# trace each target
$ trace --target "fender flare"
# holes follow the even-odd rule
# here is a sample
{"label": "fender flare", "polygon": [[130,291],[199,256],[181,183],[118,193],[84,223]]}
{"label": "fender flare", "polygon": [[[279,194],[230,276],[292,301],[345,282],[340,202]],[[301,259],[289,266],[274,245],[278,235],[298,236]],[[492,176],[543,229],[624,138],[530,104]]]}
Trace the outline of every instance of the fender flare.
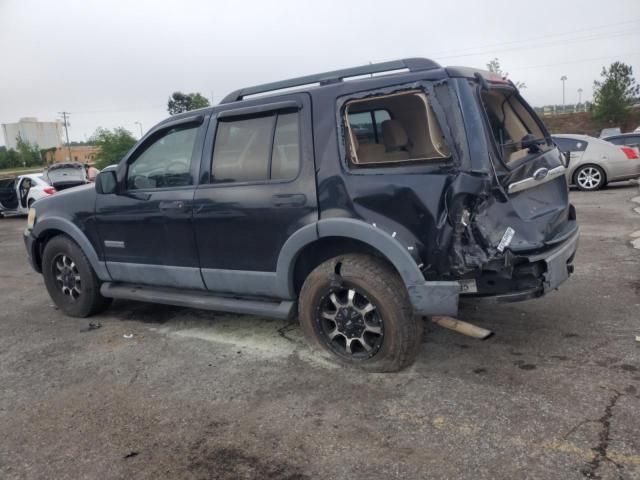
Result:
{"label": "fender flare", "polygon": [[296,259],[305,246],[319,239],[327,237],[344,237],[360,241],[380,251],[399,273],[407,287],[425,282],[423,275],[408,249],[389,233],[364,221],[351,218],[332,218],[321,220],[298,229],[286,242],[279,253],[276,272],[279,292],[285,298],[294,298],[293,276]]}
{"label": "fender flare", "polygon": [[84,233],[73,223],[69,220],[61,217],[48,217],[37,221],[31,233],[37,241],[44,231],[55,230],[60,231],[72,238],[79,246],[89,261],[98,278],[103,281],[111,281],[105,262],[100,260],[93,246],[89,241]]}

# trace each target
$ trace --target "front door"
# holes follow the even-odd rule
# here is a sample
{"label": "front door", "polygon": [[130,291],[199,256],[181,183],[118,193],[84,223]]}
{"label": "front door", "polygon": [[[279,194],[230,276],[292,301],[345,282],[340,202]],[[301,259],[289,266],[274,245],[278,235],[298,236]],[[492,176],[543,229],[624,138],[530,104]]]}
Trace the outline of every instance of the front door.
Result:
{"label": "front door", "polygon": [[[114,281],[150,285],[202,289],[203,285],[200,274],[192,224],[192,214],[194,187],[201,152],[204,127],[200,116],[199,121],[160,129],[154,133],[128,157],[125,166],[119,165],[119,184],[116,194],[97,195],[96,214],[100,239],[109,272]],[[120,175],[120,170],[125,167],[127,171]]]}
{"label": "front door", "polygon": [[197,188],[195,198],[194,224],[203,277],[206,287],[211,291],[277,297],[283,292],[275,278],[277,259],[286,240],[298,229],[317,220],[317,203],[311,133],[310,101],[306,94],[288,95],[285,101],[248,106],[219,112],[216,121],[212,120],[209,128],[201,178],[209,180]]}
{"label": "front door", "polygon": [[0,211],[13,211],[17,210],[19,202],[17,191],[16,178],[9,179],[0,179]]}

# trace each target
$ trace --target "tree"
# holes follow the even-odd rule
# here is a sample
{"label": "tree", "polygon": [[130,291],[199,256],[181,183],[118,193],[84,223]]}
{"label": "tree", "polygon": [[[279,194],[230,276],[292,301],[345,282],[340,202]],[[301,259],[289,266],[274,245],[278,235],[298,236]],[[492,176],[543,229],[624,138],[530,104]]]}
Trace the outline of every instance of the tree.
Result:
{"label": "tree", "polygon": [[[502,71],[499,59],[496,57],[486,64],[488,70],[501,76],[507,80],[509,73]],[[525,82],[513,82],[517,89],[523,89],[527,88]]]}
{"label": "tree", "polygon": [[39,149],[36,144],[32,144],[19,135],[16,137],[17,147],[17,151],[19,158],[20,165],[25,167],[29,167],[39,165],[43,163],[42,157]]}
{"label": "tree", "polygon": [[22,166],[17,152],[12,149],[8,149],[4,146],[0,146],[0,169],[16,168]]}
{"label": "tree", "polygon": [[168,100],[168,112],[172,115],[196,109],[210,106],[208,99],[199,93],[191,93],[185,94],[181,92],[174,92]]}
{"label": "tree", "polygon": [[640,88],[636,83],[633,77],[632,67],[621,62],[613,62],[608,70],[604,66],[601,73],[602,81],[594,81],[594,99],[592,113],[594,118],[601,119],[614,123],[618,123],[622,122],[628,118],[630,112],[630,108],[639,92]]}
{"label": "tree", "polygon": [[89,141],[100,148],[96,158],[96,167],[100,169],[104,168],[109,165],[118,163],[137,141],[130,132],[121,126],[112,130],[102,128],[98,128]]}

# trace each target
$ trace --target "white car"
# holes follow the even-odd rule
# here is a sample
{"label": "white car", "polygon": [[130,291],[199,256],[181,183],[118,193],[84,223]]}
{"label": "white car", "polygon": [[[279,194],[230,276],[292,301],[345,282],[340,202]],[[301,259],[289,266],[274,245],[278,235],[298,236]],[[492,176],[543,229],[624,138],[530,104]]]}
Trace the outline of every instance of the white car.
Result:
{"label": "white car", "polygon": [[45,181],[43,175],[38,173],[34,174],[27,174],[16,177],[0,179],[0,216],[8,214],[27,214],[28,210],[35,201],[53,194],[56,192],[55,188]]}
{"label": "white car", "polygon": [[575,185],[578,189],[586,191],[595,191],[605,186],[610,182],[640,178],[640,155],[631,147],[615,145],[607,141],[584,135],[572,134],[559,134],[551,136],[555,143],[568,160],[566,175],[570,184]]}

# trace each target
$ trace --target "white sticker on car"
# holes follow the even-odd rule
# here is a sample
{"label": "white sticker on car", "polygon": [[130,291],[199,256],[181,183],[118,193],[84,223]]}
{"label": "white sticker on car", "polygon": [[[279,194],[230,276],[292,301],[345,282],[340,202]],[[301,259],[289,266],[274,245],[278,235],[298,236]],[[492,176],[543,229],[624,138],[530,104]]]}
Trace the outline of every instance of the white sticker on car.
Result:
{"label": "white sticker on car", "polygon": [[474,279],[462,279],[457,282],[460,284],[460,292],[461,294],[470,293],[476,293],[478,292],[476,280]]}
{"label": "white sticker on car", "polygon": [[503,252],[505,248],[507,248],[510,244],[515,234],[515,230],[510,227],[508,227],[505,232],[499,244],[498,243],[497,249],[499,252]]}

